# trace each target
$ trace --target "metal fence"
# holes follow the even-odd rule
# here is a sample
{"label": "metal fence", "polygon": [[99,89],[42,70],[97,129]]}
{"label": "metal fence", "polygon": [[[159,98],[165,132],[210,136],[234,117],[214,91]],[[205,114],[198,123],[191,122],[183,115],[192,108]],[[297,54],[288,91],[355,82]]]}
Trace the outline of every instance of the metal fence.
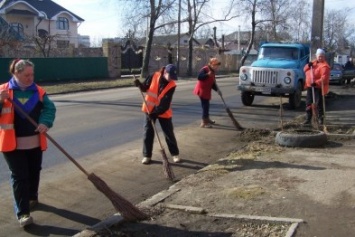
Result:
{"label": "metal fence", "polygon": [[[65,81],[79,79],[83,79],[108,78],[108,72],[107,57],[90,57],[86,58],[29,58],[35,65],[35,81],[40,82],[47,81],[45,82]],[[9,73],[9,66],[12,58],[0,58],[0,82],[4,82],[8,81],[11,76]]]}

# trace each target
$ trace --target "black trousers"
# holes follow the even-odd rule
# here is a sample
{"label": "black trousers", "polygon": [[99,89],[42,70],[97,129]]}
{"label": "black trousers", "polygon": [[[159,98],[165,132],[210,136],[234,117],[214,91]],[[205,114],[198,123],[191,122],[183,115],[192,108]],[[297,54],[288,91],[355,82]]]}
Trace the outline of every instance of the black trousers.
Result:
{"label": "black trousers", "polygon": [[317,118],[322,119],[323,117],[323,101],[322,90],[319,88],[314,88],[315,100],[314,102],[313,101],[312,88],[307,88],[306,101],[306,112],[307,120],[310,120],[312,117],[312,103],[313,103],[315,103],[317,115]]}
{"label": "black trousers", "polygon": [[23,150],[16,150],[9,152],[3,152],[6,161],[8,165],[9,169],[11,173],[11,181],[14,199],[15,212],[18,218],[22,215],[30,213],[29,206],[29,200],[38,200],[38,191],[40,179],[40,172],[42,168],[42,157],[43,153],[40,148],[33,148],[35,149]]}
{"label": "black trousers", "polygon": [[[159,122],[163,131],[168,148],[171,155],[174,156],[179,155],[179,151],[177,143],[175,136],[172,122],[172,118],[160,118],[158,117],[157,119]],[[146,115],[145,119],[144,130],[143,152],[143,156],[151,158],[152,156],[153,146],[155,135],[154,129],[148,116]],[[156,122],[154,119],[154,123]]]}

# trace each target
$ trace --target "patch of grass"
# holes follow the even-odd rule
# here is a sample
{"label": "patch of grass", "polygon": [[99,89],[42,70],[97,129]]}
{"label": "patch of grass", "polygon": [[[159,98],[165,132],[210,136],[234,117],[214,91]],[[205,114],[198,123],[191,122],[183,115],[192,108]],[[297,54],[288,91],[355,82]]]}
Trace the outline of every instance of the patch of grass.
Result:
{"label": "patch of grass", "polygon": [[45,89],[48,94],[57,94],[84,91],[103,89],[108,89],[113,88],[133,86],[133,79],[131,78],[123,78],[118,79],[98,79],[94,80],[76,81],[54,82],[49,82],[37,83]]}
{"label": "patch of grass", "polygon": [[256,185],[253,185],[249,186],[241,187],[231,188],[224,191],[227,196],[233,198],[238,198],[246,200],[249,200],[257,197],[261,195],[265,194],[265,192],[262,187]]}

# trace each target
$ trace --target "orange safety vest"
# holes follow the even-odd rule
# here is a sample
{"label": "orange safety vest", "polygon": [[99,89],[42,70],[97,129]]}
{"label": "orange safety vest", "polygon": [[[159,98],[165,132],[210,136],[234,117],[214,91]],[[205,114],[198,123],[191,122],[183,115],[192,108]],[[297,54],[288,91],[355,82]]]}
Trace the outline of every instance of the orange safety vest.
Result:
{"label": "orange safety vest", "polygon": [[[12,151],[16,149],[16,138],[14,126],[14,118],[15,114],[14,112],[14,108],[11,102],[6,99],[3,103],[1,112],[0,117],[0,151],[5,152]],[[47,142],[46,137],[44,133],[40,133],[40,142],[41,150],[43,151],[47,149]],[[40,101],[43,101],[43,97],[45,93],[44,89],[38,86],[37,87]],[[8,90],[9,88],[9,82],[4,84],[0,85],[0,90]],[[13,90],[9,90],[9,94],[11,99],[13,99]]]}
{"label": "orange safety vest", "polygon": [[[316,83],[316,88],[322,88],[322,84],[323,82],[323,87],[322,94],[325,95],[329,92],[329,85],[330,71],[330,67],[326,62],[322,63],[320,63],[315,60],[314,62],[313,60],[313,70],[309,68],[308,64],[305,65],[304,70],[306,74],[306,76],[305,89],[310,88],[312,83],[312,79],[313,77],[313,82]],[[312,76],[312,71],[313,71],[313,75]]]}
{"label": "orange safety vest", "polygon": [[[163,75],[159,72],[157,72],[153,75],[151,84],[149,88],[146,92],[145,100],[147,104],[143,103],[142,107],[142,111],[146,113],[151,113],[155,106],[158,106],[160,103],[160,101],[170,89],[176,87],[176,85],[175,81],[170,81],[160,94],[158,96],[159,86],[159,78]],[[158,116],[158,117],[163,118],[171,118],[172,116],[172,110],[171,105],[168,110]]]}

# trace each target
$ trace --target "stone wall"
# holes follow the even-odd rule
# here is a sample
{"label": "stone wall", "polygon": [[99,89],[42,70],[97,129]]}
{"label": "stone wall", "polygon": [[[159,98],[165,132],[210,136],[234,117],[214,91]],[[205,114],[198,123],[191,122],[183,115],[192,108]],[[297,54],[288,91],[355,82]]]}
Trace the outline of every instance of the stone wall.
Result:
{"label": "stone wall", "polygon": [[[121,76],[121,46],[119,43],[109,42],[104,42],[103,46],[99,48],[75,48],[71,47],[64,49],[52,48],[50,52],[50,57],[108,57],[108,73],[109,77],[116,78]],[[237,72],[239,67],[240,56],[233,54],[225,54],[218,49],[208,48],[199,48],[194,48],[192,66],[193,75],[197,74],[200,69],[205,65],[206,65],[211,57],[216,57],[220,59],[221,63],[220,72]],[[150,57],[150,63],[148,69],[149,73],[151,73],[170,63],[177,64],[177,48],[168,48],[165,46],[152,46],[152,49]],[[0,48],[0,57],[9,58],[30,58],[43,57],[42,53],[37,49],[33,47],[10,47],[5,45]],[[180,53],[179,74],[183,76],[187,75],[188,63],[188,47],[180,47]]]}

